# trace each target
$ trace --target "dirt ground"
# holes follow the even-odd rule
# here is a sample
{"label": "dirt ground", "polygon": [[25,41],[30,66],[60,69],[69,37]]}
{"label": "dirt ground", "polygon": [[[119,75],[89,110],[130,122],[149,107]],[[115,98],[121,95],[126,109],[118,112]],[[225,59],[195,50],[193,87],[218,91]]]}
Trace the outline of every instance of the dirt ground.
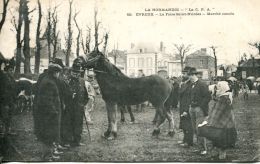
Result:
{"label": "dirt ground", "polygon": [[[119,162],[127,161],[130,162],[147,162],[154,161],[191,162],[189,161],[198,162],[210,162],[217,161],[216,156],[216,150],[212,149],[208,155],[203,156],[196,153],[197,147],[186,148],[180,147],[177,143],[177,141],[182,139],[182,132],[178,130],[179,118],[178,111],[174,111],[174,114],[177,132],[173,139],[167,136],[168,123],[166,122],[163,126],[159,138],[153,138],[151,135],[153,128],[152,121],[155,111],[152,107],[146,107],[143,112],[134,112],[134,115],[138,123],[134,124],[129,123],[130,119],[128,113],[125,114],[126,118],[126,123],[118,122],[118,137],[116,140],[108,141],[101,137],[107,126],[107,118],[106,111],[104,107],[104,103],[102,99],[98,97],[95,111],[92,112],[94,124],[90,126],[91,138],[91,142],[90,140],[85,125],[84,129],[82,141],[87,146],[76,147],[64,152],[59,161],[79,161],[112,162],[110,161]],[[260,158],[256,158],[259,153],[258,149],[260,145],[260,96],[255,93],[251,93],[249,96],[249,100],[245,101],[240,94],[238,98],[234,98],[234,106],[235,117],[238,133],[238,141],[235,148],[227,151],[227,161],[232,162],[248,162],[258,160]],[[4,158],[4,161],[43,161],[44,145],[37,141],[33,132],[33,120],[31,112],[23,113],[14,117],[13,124],[14,129],[17,133],[17,136],[12,137],[12,144],[16,150],[14,151],[10,150],[8,155]],[[118,120],[120,119],[120,115],[118,112]]]}

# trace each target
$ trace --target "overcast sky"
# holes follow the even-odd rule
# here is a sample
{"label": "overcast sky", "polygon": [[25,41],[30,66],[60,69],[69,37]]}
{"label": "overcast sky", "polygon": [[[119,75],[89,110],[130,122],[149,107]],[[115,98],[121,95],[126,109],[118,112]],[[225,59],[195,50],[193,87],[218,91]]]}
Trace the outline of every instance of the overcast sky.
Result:
{"label": "overcast sky", "polygon": [[[191,52],[201,48],[207,48],[211,46],[217,46],[217,53],[220,63],[232,63],[237,64],[240,55],[244,53],[250,54],[255,54],[258,52],[253,48],[247,45],[248,42],[260,41],[260,14],[259,10],[260,2],[257,0],[190,0],[183,1],[179,0],[96,0],[74,0],[73,7],[73,12],[79,11],[77,19],[80,26],[85,31],[87,25],[93,27],[93,22],[94,8],[97,7],[98,11],[98,18],[102,23],[100,32],[109,31],[108,50],[111,50],[118,43],[119,49],[128,50],[131,43],[147,42],[159,47],[160,41],[163,41],[166,47],[166,51],[172,53],[174,52],[173,44],[193,44]],[[186,13],[190,9],[210,9],[211,13],[219,12],[234,13],[234,15],[210,16],[206,15],[196,16],[136,16],[136,13],[149,13],[144,10],[153,8],[179,8],[179,12]],[[15,48],[15,33],[11,30],[12,26],[10,22],[11,14],[8,13],[6,22],[0,35],[0,51],[7,57],[11,57]],[[68,0],[41,0],[45,16],[49,6],[59,5],[58,10],[59,23],[58,27],[61,33],[62,41],[64,44],[64,34],[67,28],[68,4]],[[32,14],[31,37],[31,46],[35,46],[35,35],[37,16],[37,10]],[[11,0],[9,7],[13,12],[18,3]],[[36,7],[36,0],[31,0],[30,5],[31,9]],[[44,31],[46,24],[46,17],[43,17],[42,30]],[[78,34],[74,26],[74,38]],[[166,13],[157,11],[152,14]],[[127,13],[130,13],[134,16],[127,16]],[[208,50],[209,54],[212,54],[209,48]],[[202,13],[208,13],[203,11]]]}

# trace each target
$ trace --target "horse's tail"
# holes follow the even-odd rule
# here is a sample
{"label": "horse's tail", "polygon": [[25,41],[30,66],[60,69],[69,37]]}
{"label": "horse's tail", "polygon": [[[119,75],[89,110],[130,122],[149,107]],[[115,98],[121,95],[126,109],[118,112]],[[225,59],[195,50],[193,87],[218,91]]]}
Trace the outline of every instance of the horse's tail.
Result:
{"label": "horse's tail", "polygon": [[177,107],[178,101],[179,89],[178,84],[171,84],[171,91],[169,95],[164,104],[165,107],[171,107],[169,106]]}

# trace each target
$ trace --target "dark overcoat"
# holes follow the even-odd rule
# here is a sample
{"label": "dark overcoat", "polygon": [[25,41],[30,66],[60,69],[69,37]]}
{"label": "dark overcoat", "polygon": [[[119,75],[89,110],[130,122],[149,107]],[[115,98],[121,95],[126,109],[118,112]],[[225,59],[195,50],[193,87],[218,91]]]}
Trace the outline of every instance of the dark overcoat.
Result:
{"label": "dark overcoat", "polygon": [[39,84],[39,86],[35,102],[35,116],[36,114],[37,118],[35,121],[38,127],[36,135],[37,135],[38,139],[47,144],[50,144],[54,142],[59,142],[60,138],[60,132],[61,110],[61,104],[59,91],[57,83],[57,79],[48,74],[44,76]]}
{"label": "dark overcoat", "polygon": [[88,101],[88,94],[85,85],[84,79],[82,78],[71,78],[69,85],[71,87],[72,95],[72,100],[70,105],[71,113],[71,117],[73,141],[75,143],[79,143],[81,139],[81,137],[83,126],[84,108]]}
{"label": "dark overcoat", "polygon": [[204,116],[207,116],[208,114],[208,104],[211,98],[209,90],[207,85],[201,81],[199,79],[194,85],[191,90],[191,106],[194,107],[200,107],[202,110],[204,114]]}
{"label": "dark overcoat", "polygon": [[189,113],[189,108],[191,101],[190,93],[191,89],[191,82],[189,81],[186,83],[182,83],[179,90],[179,94],[180,110],[180,115],[182,115],[184,111],[185,112],[188,114],[184,117],[180,117],[180,129],[187,130],[189,130],[191,127],[191,121]]}

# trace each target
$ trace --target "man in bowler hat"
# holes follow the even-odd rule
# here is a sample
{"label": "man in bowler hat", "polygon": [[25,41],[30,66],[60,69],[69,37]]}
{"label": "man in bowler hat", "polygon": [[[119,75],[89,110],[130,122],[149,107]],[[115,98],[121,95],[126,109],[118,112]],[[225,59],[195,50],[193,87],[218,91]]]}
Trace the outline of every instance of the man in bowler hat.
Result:
{"label": "man in bowler hat", "polygon": [[203,121],[208,114],[208,104],[210,100],[210,96],[208,88],[208,86],[198,78],[198,76],[199,72],[195,69],[197,68],[190,68],[189,72],[188,73],[191,83],[190,102],[190,107],[189,112],[191,119],[193,130],[197,137],[197,141],[200,148],[200,154],[203,155],[207,154],[207,150],[206,139],[198,136],[198,125],[203,122]]}

